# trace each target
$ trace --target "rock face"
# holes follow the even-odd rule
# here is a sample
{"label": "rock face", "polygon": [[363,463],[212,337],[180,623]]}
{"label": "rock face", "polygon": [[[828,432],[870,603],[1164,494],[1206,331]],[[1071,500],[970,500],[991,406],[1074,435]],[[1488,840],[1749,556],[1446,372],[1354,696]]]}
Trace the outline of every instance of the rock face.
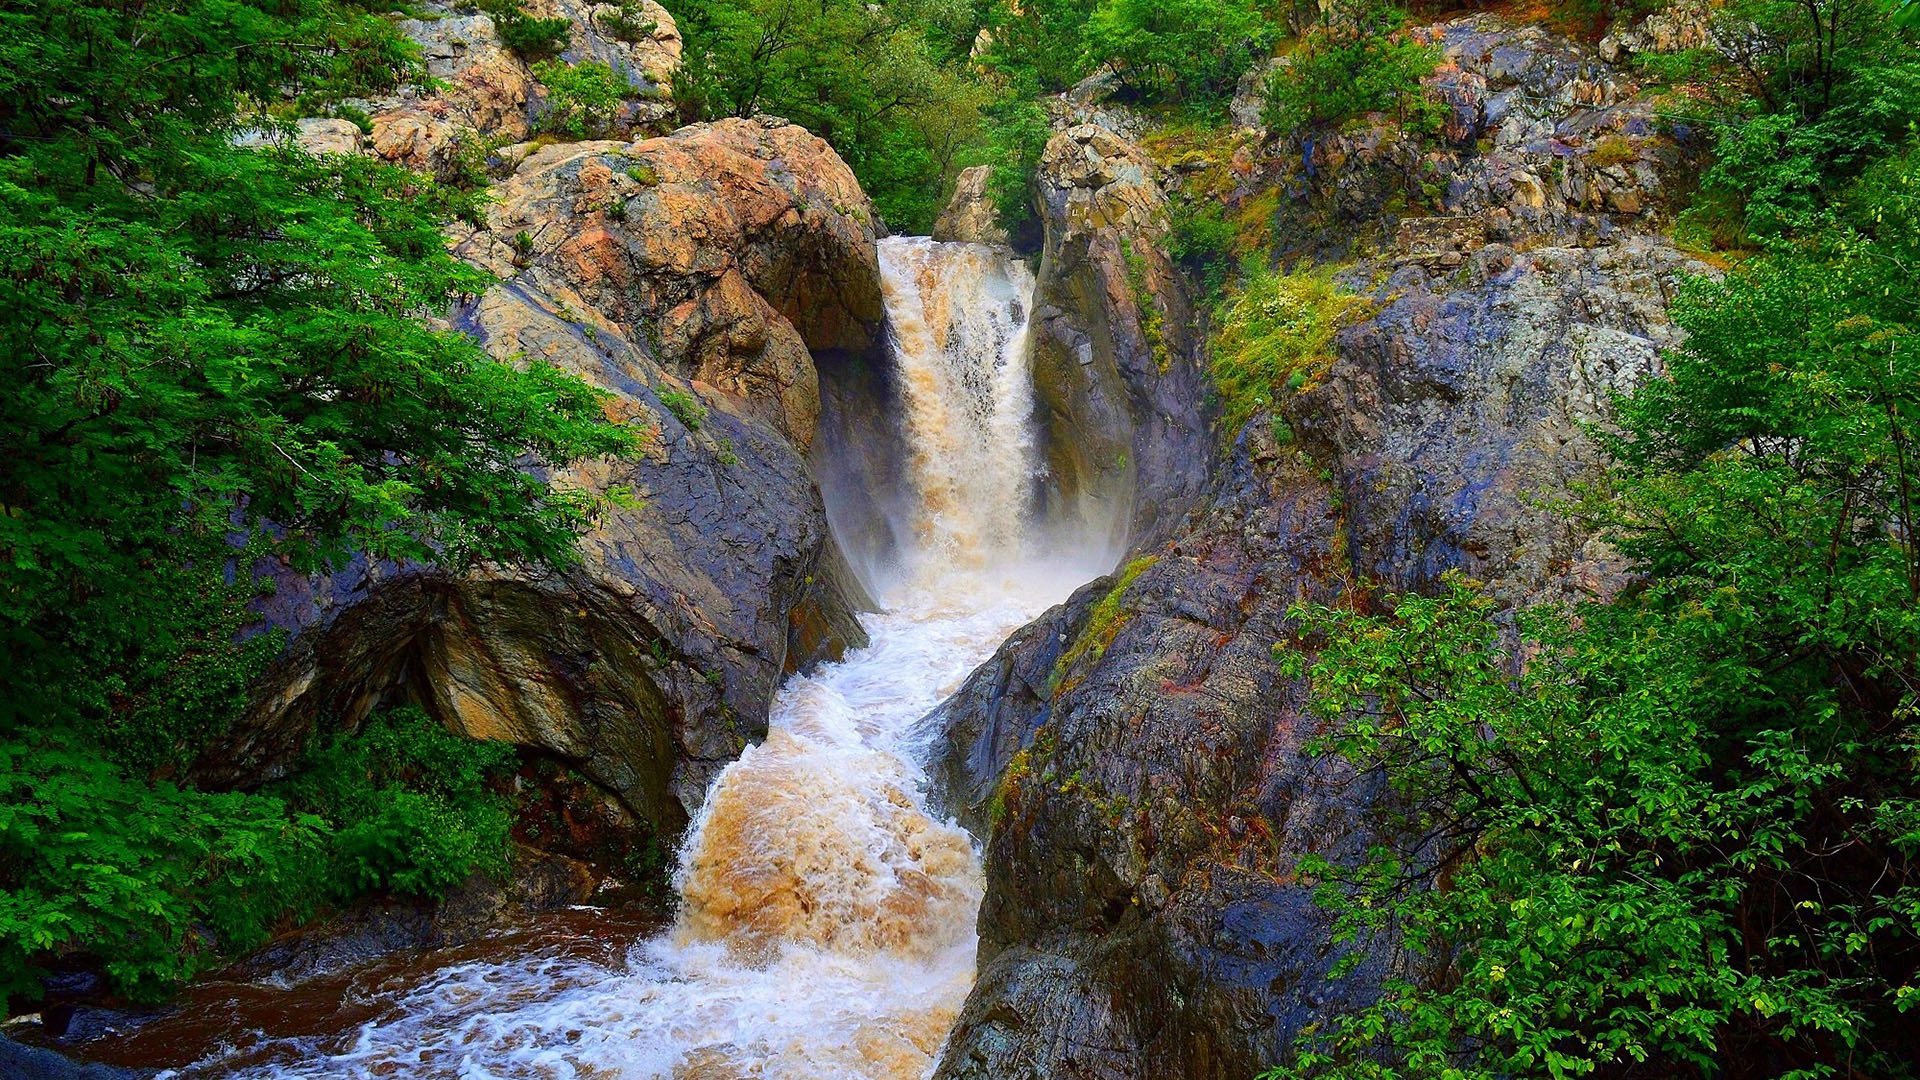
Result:
{"label": "rock face", "polygon": [[[1248,189],[1279,190],[1275,222],[1281,249],[1290,256],[1332,260],[1351,258],[1372,247],[1391,248],[1401,220],[1411,217],[1466,218],[1489,240],[1516,244],[1536,237],[1591,246],[1655,227],[1671,213],[1669,191],[1686,187],[1699,156],[1698,136],[1684,125],[1666,125],[1627,69],[1610,66],[1589,50],[1534,27],[1514,28],[1482,14],[1412,31],[1440,51],[1441,65],[1425,80],[1428,95],[1446,107],[1438,137],[1420,137],[1388,119],[1358,122],[1333,133],[1266,133],[1274,140]],[[1246,127],[1258,124],[1252,100],[1234,114]]]}
{"label": "rock face", "polygon": [[612,511],[582,542],[582,565],[562,576],[489,569],[458,576],[411,567],[357,565],[326,579],[285,581],[263,610],[271,624],[296,632],[229,748],[199,769],[210,780],[241,784],[281,769],[316,724],[355,723],[382,700],[417,700],[455,730],[534,748],[565,761],[617,796],[659,836],[676,837],[712,776],[765,728],[767,706],[782,675],[864,641],[806,456],[820,407],[811,352],[859,354],[875,342],[881,316],[871,211],[845,166],[823,142],[792,126],[731,120],[641,142],[556,144],[524,158],[491,207],[488,227],[460,238],[458,250],[505,279],[454,317],[497,356],[556,365],[610,391],[610,416],[648,432],[646,451],[631,461],[585,463],[561,482],[631,491],[640,505]]}
{"label": "rock face", "polygon": [[981,165],[963,169],[956,180],[955,193],[934,224],[932,236],[934,240],[1005,245],[1009,243],[1009,233],[1001,224],[989,190],[992,167]]}
{"label": "rock face", "polygon": [[[986,839],[987,892],[981,916],[980,976],[936,1075],[943,1079],[1243,1080],[1279,1060],[1303,1025],[1370,997],[1390,970],[1410,973],[1389,939],[1363,943],[1359,969],[1335,983],[1325,977],[1338,956],[1297,867],[1304,854],[1354,860],[1373,836],[1374,779],[1302,752],[1316,731],[1302,713],[1307,688],[1282,676],[1273,647],[1291,641],[1290,604],[1340,600],[1356,582],[1397,590],[1428,588],[1445,569],[1464,568],[1515,604],[1618,588],[1622,570],[1606,551],[1526,496],[1559,496],[1601,462],[1586,432],[1611,396],[1658,371],[1659,350],[1677,340],[1665,309],[1679,273],[1700,271],[1657,234],[1665,167],[1615,178],[1645,200],[1633,211],[1599,191],[1592,133],[1613,132],[1648,154],[1654,138],[1607,126],[1634,110],[1618,77],[1570,44],[1476,18],[1431,29],[1453,60],[1433,89],[1461,104],[1479,147],[1447,131],[1436,148],[1378,126],[1314,145],[1315,173],[1302,172],[1300,145],[1279,143],[1248,169],[1234,201],[1273,200],[1276,247],[1291,254],[1367,252],[1339,278],[1374,302],[1371,316],[1341,333],[1330,372],[1282,406],[1293,440],[1279,445],[1270,415],[1249,421],[1184,524],[1135,548],[1135,559],[1016,634],[935,716],[947,739],[936,777],[954,812]],[[1049,149],[1049,170],[1051,219],[1118,222],[1121,236],[1147,203],[1095,204],[1132,163],[1102,135],[1068,131]],[[1458,181],[1432,215],[1388,214],[1364,236],[1331,241],[1331,226],[1405,198],[1408,159],[1431,163]],[[1588,159],[1544,186],[1554,197],[1527,207],[1512,179],[1550,157]],[[1534,91],[1558,96],[1550,114],[1518,113]]]}
{"label": "rock face", "polygon": [[[485,162],[496,149],[529,138],[546,106],[546,93],[526,61],[506,47],[491,16],[459,6],[431,3],[422,8],[422,17],[403,21],[400,28],[421,48],[430,85],[404,87],[390,97],[364,103],[370,130],[365,137],[348,121],[311,119],[301,120],[300,144],[313,152],[370,152],[388,161],[453,179]],[[569,41],[557,59],[567,63],[597,62],[608,66],[632,87],[631,97],[616,111],[609,134],[624,136],[657,129],[672,116],[671,84],[680,67],[682,40],[671,15],[652,0],[626,0],[622,4],[584,3],[579,0],[536,0],[525,7],[531,17],[569,19]],[[308,124],[343,125],[315,138]]]}
{"label": "rock face", "polygon": [[1128,539],[1164,536],[1192,503],[1205,481],[1211,456],[1198,359],[1200,344],[1193,308],[1166,253],[1167,203],[1151,158],[1120,134],[1097,123],[1081,123],[1056,132],[1044,149],[1036,185],[1045,238],[1036,287],[1033,337],[1035,385],[1042,413],[1045,458],[1062,505],[1055,514],[1077,521],[1082,534],[1106,532],[1123,548]]}

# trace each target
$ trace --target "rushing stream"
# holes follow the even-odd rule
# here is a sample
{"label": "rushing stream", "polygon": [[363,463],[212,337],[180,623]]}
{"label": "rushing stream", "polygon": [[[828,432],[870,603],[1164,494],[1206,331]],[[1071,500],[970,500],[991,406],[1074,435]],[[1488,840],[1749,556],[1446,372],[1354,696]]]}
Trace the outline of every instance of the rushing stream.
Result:
{"label": "rushing stream", "polygon": [[174,1074],[183,1077],[712,1078],[918,1078],[928,1073],[972,983],[982,875],[975,841],[925,808],[926,715],[1009,633],[1103,568],[1099,557],[1033,551],[1027,540],[1035,463],[1025,337],[1033,281],[1024,267],[992,248],[893,238],[880,244],[911,487],[908,544],[869,585],[887,610],[865,618],[871,645],[786,684],[774,705],[768,736],[718,777],[690,831],[675,882],[682,900],[677,921],[665,931],[508,937],[504,950],[461,950],[381,977],[341,981],[337,1029],[233,1032],[204,1060]]}

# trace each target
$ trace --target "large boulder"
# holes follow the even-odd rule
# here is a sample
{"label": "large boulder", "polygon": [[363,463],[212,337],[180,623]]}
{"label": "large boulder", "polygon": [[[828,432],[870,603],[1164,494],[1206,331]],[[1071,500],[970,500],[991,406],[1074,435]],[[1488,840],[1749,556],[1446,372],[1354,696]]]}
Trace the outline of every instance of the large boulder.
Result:
{"label": "large boulder", "polygon": [[1055,133],[1044,150],[1035,185],[1045,236],[1037,279],[1032,334],[1035,385],[1055,515],[1073,522],[1081,535],[1106,533],[1122,549],[1129,540],[1165,536],[1202,489],[1213,454],[1203,402],[1195,312],[1166,251],[1169,222],[1156,166],[1140,148],[1101,123],[1081,123]]}
{"label": "large boulder", "polygon": [[206,780],[245,785],[284,770],[316,726],[355,723],[383,701],[418,701],[455,731],[524,745],[567,762],[616,796],[658,836],[676,836],[716,772],[765,730],[767,710],[782,676],[865,640],[852,614],[857,598],[831,536],[804,448],[813,439],[819,399],[809,347],[857,354],[875,342],[880,316],[871,209],[832,150],[798,129],[742,121],[690,128],[664,140],[558,145],[529,156],[501,188],[486,229],[460,237],[459,249],[505,278],[453,318],[499,357],[558,366],[609,391],[608,415],[643,432],[645,450],[629,460],[582,463],[556,482],[631,492],[637,503],[611,509],[581,543],[581,565],[561,575],[487,566],[458,576],[430,568],[357,563],[324,578],[284,577],[262,608],[267,623],[294,633],[228,746],[198,766]]}
{"label": "large boulder", "polygon": [[661,360],[677,373],[734,395],[804,449],[812,442],[819,413],[819,392],[812,352],[860,352],[875,344],[884,315],[875,256],[875,215],[851,172],[825,141],[785,122],[735,119],[687,127],[665,137],[631,143],[593,142],[549,145],[522,161],[514,175],[496,187],[487,227],[461,245],[475,262],[548,294],[572,293],[618,326],[643,329]]}

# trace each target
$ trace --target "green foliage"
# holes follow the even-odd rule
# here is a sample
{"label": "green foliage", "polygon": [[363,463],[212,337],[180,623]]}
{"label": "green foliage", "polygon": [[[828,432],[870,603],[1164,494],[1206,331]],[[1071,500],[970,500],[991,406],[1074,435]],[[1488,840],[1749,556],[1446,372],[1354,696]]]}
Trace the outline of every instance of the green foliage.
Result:
{"label": "green foliage", "polygon": [[1262,122],[1275,132],[1290,134],[1311,127],[1332,125],[1371,112],[1394,112],[1400,121],[1424,132],[1437,128],[1442,108],[1425,95],[1420,81],[1432,71],[1438,59],[1435,49],[1396,35],[1406,13],[1379,0],[1352,0],[1323,7],[1319,23],[1302,35],[1299,44],[1267,79]]}
{"label": "green foliage", "polygon": [[597,27],[619,41],[636,43],[650,38],[658,28],[657,22],[643,17],[640,5],[632,0],[622,0],[609,10],[595,15]]}
{"label": "green foliage", "polygon": [[1391,928],[1429,965],[1428,978],[1393,983],[1378,1005],[1332,1022],[1286,1075],[1488,1078],[1521,1075],[1915,1075],[1920,1033],[1911,1014],[1920,997],[1920,528],[1913,497],[1920,418],[1920,304],[1910,269],[1920,257],[1920,149],[1867,168],[1811,238],[1755,260],[1723,280],[1690,282],[1672,308],[1688,342],[1668,358],[1669,374],[1621,401],[1607,446],[1619,466],[1573,507],[1630,559],[1642,582],[1614,601],[1522,614],[1515,643],[1490,601],[1456,578],[1436,598],[1400,597],[1386,614],[1301,610],[1303,650],[1285,654],[1291,670],[1311,672],[1314,711],[1335,726],[1324,747],[1384,773],[1396,795],[1383,842],[1360,866],[1310,865],[1349,942]]}
{"label": "green foliage", "polygon": [[1894,24],[1881,0],[1820,0],[1816,3],[1789,3],[1784,0],[1736,0],[1718,13],[1722,36],[1732,44],[1731,58],[1714,61],[1705,77],[1738,90],[1740,95],[1709,119],[1717,132],[1714,162],[1701,178],[1700,196],[1682,219],[1681,231],[1714,239],[1716,246],[1735,247],[1773,240],[1795,229],[1815,227],[1834,196],[1869,163],[1887,155],[1907,140],[1920,120],[1920,56],[1913,27]]}
{"label": "green foliage", "polygon": [[538,126],[542,132],[580,139],[604,135],[623,102],[634,94],[632,84],[606,64],[594,60],[571,65],[558,60],[546,60],[534,65],[533,71],[547,91]]}
{"label": "green foliage", "polygon": [[1232,267],[1231,256],[1236,246],[1238,231],[1220,203],[1211,199],[1183,200],[1173,203],[1170,214],[1169,253],[1180,267],[1199,285],[1202,296],[1211,300],[1219,297]]}
{"label": "green foliage", "polygon": [[1009,81],[1022,99],[1067,90],[1091,69],[1083,42],[1084,30],[1097,4],[1097,0],[996,0],[988,6],[984,22],[988,43],[980,59]]}
{"label": "green foliage", "polygon": [[0,741],[0,849],[7,888],[0,896],[0,997],[36,994],[39,961],[75,947],[99,952],[116,991],[140,1000],[154,1000],[215,961],[263,942],[282,918],[307,919],[322,907],[377,889],[437,897],[475,872],[503,869],[509,819],[507,801],[490,787],[517,756],[512,746],[461,740],[412,709],[374,717],[356,734],[338,736],[308,757],[297,777],[264,794],[211,793],[130,778],[91,748],[59,734]]}
{"label": "green foliage", "polygon": [[1346,291],[1334,283],[1331,271],[1303,271],[1291,273],[1255,268],[1223,302],[1217,313],[1208,375],[1221,399],[1224,428],[1230,439],[1256,413],[1277,406],[1290,394],[1307,387],[1323,375],[1335,358],[1335,335],[1343,327],[1366,314],[1372,307],[1364,297]]}
{"label": "green foliage", "polygon": [[1101,0],[1086,24],[1083,45],[1089,59],[1109,65],[1125,85],[1146,97],[1198,106],[1222,103],[1232,95],[1237,79],[1255,59],[1266,55],[1280,35],[1280,27],[1265,18],[1261,5],[1250,0]]}
{"label": "green foliage", "polygon": [[338,735],[309,754],[299,776],[280,787],[292,804],[334,823],[330,877],[340,897],[365,892],[396,892],[433,897],[441,895],[477,871],[503,871],[511,819],[506,801],[489,787],[515,764],[518,754],[510,744],[471,740],[449,733],[417,709],[408,708],[371,718],[358,732]]}
{"label": "green foliage", "polygon": [[1052,131],[1047,115],[1038,103],[1030,98],[1015,94],[1005,96],[988,106],[983,114],[984,144],[975,162],[992,165],[987,186],[999,219],[1016,237],[1025,227],[1038,224],[1032,198],[1032,184],[1039,162]]}
{"label": "green foliage", "polygon": [[40,960],[78,945],[103,952],[106,972],[118,991],[137,999],[155,998],[198,969],[222,946],[257,945],[281,913],[310,914],[324,856],[325,824],[310,815],[294,813],[278,799],[240,794],[209,794],[128,778],[89,746],[58,732],[0,740],[0,916],[0,998],[37,995]]}
{"label": "green foliage", "polygon": [[11,346],[0,359],[0,726],[8,803],[0,980],[9,994],[29,988],[32,958],[49,950],[95,953],[129,992],[149,993],[197,966],[206,954],[255,939],[275,914],[305,909],[298,863],[318,849],[324,826],[272,798],[193,791],[186,767],[218,747],[252,678],[281,645],[251,610],[268,574],[328,570],[355,556],[459,565],[483,559],[565,566],[599,499],[553,488],[527,467],[624,450],[632,440],[600,417],[598,391],[545,365],[513,366],[427,321],[488,281],[447,254],[440,226],[474,196],[363,158],[235,147],[234,136],[285,111],[320,112],[424,78],[416,51],[390,19],[326,0],[171,0],[141,5],[55,0],[0,12],[0,336]]}
{"label": "green foliage", "polygon": [[678,421],[690,431],[700,430],[708,415],[708,411],[705,405],[692,393],[675,389],[664,389],[657,392],[658,400]]}
{"label": "green foliage", "polygon": [[542,18],[529,15],[520,0],[479,0],[477,6],[491,17],[503,44],[529,62],[543,60],[557,55],[569,46],[571,33],[571,21],[565,17]]}

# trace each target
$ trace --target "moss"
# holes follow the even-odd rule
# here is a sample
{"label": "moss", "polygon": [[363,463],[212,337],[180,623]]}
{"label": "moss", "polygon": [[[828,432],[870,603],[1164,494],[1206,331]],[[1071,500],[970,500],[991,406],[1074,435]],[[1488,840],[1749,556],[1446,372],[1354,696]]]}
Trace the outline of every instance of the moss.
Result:
{"label": "moss", "polygon": [[657,396],[661,404],[683,424],[689,431],[698,431],[708,416],[707,408],[691,393],[673,389],[666,389],[658,392]]}
{"label": "moss", "polygon": [[1294,272],[1256,271],[1222,304],[1217,315],[1209,375],[1219,395],[1229,438],[1260,410],[1275,407],[1288,396],[1312,388],[1331,365],[1336,355],[1336,332],[1372,311],[1371,302],[1334,284],[1331,269]]}
{"label": "moss", "polygon": [[643,186],[656,186],[660,181],[657,171],[649,165],[641,163],[629,167],[625,172],[628,177]]}
{"label": "moss", "polygon": [[1280,211],[1282,193],[1279,187],[1270,187],[1243,201],[1234,217],[1234,252],[1243,257],[1265,249],[1271,239],[1273,224]]}
{"label": "moss", "polygon": [[1056,695],[1070,687],[1066,674],[1082,661],[1097,661],[1131,618],[1131,612],[1124,611],[1121,606],[1124,595],[1142,573],[1158,561],[1158,556],[1149,554],[1129,562],[1118,574],[1115,583],[1108,593],[1091,608],[1085,628],[1058,659],[1048,679],[1049,693]]}
{"label": "moss", "polygon": [[1635,160],[1638,156],[1638,151],[1634,142],[1626,136],[1615,134],[1601,139],[1587,155],[1587,161],[1592,167],[1599,168],[1626,163]]}
{"label": "moss", "polygon": [[1122,250],[1129,287],[1138,312],[1139,329],[1159,370],[1165,372],[1170,368],[1172,357],[1166,339],[1164,314],[1150,285],[1145,258],[1133,249],[1130,242],[1122,240]]}

